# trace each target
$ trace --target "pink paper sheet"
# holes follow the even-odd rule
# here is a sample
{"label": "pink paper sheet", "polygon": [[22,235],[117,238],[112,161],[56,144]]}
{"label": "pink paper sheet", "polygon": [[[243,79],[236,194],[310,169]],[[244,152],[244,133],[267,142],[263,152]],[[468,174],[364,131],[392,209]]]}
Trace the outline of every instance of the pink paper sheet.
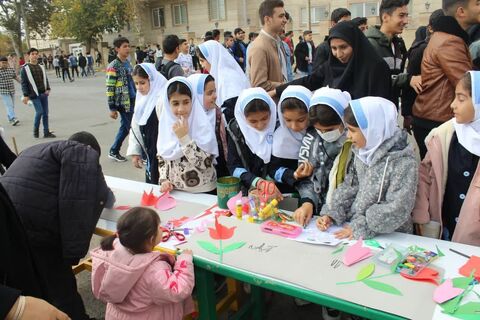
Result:
{"label": "pink paper sheet", "polygon": [[155,208],[161,211],[166,211],[175,208],[177,204],[175,198],[171,196],[167,191],[166,193],[165,193],[159,197],[155,205]]}
{"label": "pink paper sheet", "polygon": [[433,299],[435,302],[440,304],[452,299],[456,297],[461,294],[464,290],[462,289],[453,287],[453,284],[451,279],[446,279],[443,283],[436,288],[434,292]]}
{"label": "pink paper sheet", "polygon": [[373,254],[371,249],[367,247],[362,247],[363,239],[360,238],[356,243],[348,248],[347,249],[345,253],[343,258],[343,262],[346,266],[350,266],[358,262],[368,258],[372,256]]}

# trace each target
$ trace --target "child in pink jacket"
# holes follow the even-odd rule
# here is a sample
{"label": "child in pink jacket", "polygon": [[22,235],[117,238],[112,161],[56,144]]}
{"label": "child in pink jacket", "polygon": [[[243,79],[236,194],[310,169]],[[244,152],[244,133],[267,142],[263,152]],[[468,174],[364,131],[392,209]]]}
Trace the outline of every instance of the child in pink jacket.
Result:
{"label": "child in pink jacket", "polygon": [[194,274],[191,250],[186,250],[175,260],[173,256],[152,251],[156,244],[160,243],[162,236],[162,232],[160,228],[160,219],[154,210],[141,207],[129,209],[117,222],[117,234],[104,238],[101,243],[101,248],[94,249],[91,253],[93,262],[92,277],[92,289],[95,297],[107,303],[105,319],[146,319],[179,320],[194,311],[193,302],[191,295],[194,285]]}
{"label": "child in pink jacket", "polygon": [[[470,71],[457,84],[455,92],[455,99],[451,105],[455,118],[432,130],[426,139],[427,153],[419,168],[419,181],[413,215],[413,220],[416,224],[417,234],[426,235],[428,230],[432,230],[432,221],[440,225],[435,235],[444,239],[476,246],[480,246],[480,167],[479,163],[480,151],[480,71]],[[434,232],[428,231],[429,236],[434,236]]]}

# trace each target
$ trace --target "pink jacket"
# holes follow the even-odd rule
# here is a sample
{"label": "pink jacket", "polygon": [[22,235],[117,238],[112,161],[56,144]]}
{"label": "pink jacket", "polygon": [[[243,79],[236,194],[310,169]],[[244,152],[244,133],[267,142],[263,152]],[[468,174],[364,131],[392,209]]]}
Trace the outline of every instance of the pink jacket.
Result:
{"label": "pink jacket", "polygon": [[[94,249],[91,253],[93,262],[92,275],[92,289],[95,297],[107,303],[105,320],[114,319],[122,320],[131,319],[146,319],[181,320],[184,316],[194,311],[193,301],[191,295],[194,285],[194,273],[191,255],[180,255],[175,263],[173,256],[155,252],[140,254],[132,254],[115,239],[113,251],[104,251],[100,248]],[[173,271],[171,266],[174,262]]]}
{"label": "pink jacket", "polygon": [[[427,223],[431,220],[436,221],[442,224],[442,207],[448,173],[448,153],[451,141],[454,132],[453,119],[432,130],[426,139],[426,143],[428,152],[420,165],[419,172],[419,182],[416,197],[416,203],[412,214],[414,223],[423,224]],[[480,246],[480,163],[477,168],[465,198],[453,236],[451,241],[473,245]]]}

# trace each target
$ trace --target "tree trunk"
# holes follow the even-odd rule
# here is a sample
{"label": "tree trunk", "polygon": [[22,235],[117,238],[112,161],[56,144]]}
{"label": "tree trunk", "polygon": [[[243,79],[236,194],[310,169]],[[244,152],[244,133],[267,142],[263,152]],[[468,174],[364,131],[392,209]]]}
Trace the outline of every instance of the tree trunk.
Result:
{"label": "tree trunk", "polygon": [[30,32],[28,24],[27,19],[25,12],[25,1],[23,0],[21,0],[19,3],[21,15],[21,17],[23,21],[25,32],[25,37],[26,43],[28,48],[31,48],[30,41],[30,36],[29,32]]}

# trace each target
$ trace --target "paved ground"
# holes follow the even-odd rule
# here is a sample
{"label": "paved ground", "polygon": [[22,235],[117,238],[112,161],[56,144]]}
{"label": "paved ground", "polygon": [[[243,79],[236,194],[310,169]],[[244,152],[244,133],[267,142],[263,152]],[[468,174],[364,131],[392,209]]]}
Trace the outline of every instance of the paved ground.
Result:
{"label": "paved ground", "polygon": [[[97,137],[102,149],[101,163],[105,174],[134,180],[143,181],[143,170],[135,169],[129,162],[121,163],[114,162],[106,157],[120,122],[109,118],[106,103],[105,93],[104,74],[100,73],[95,77],[75,79],[73,83],[65,83],[55,77],[54,72],[49,72],[49,78],[52,91],[49,99],[50,117],[50,128],[57,135],[58,139],[66,139],[72,134],[78,131],[89,131]],[[33,122],[34,110],[21,103],[20,87],[16,85],[17,94],[15,98],[16,114],[21,123],[15,127],[10,126],[6,118],[6,112],[4,106],[0,107],[0,125],[5,128],[6,140],[13,150],[12,137],[15,137],[17,145],[19,151],[35,144],[52,141],[41,138],[33,139]],[[267,319],[321,319],[321,307],[312,304],[302,307],[297,307],[291,298],[279,295],[274,295],[269,303]],[[78,286],[85,303],[89,315],[101,320],[104,316],[105,306],[92,296],[90,285],[90,272],[81,272],[78,277]],[[98,246],[100,237],[93,236],[91,248]],[[124,154],[127,146],[125,142],[122,148],[122,154]]]}

